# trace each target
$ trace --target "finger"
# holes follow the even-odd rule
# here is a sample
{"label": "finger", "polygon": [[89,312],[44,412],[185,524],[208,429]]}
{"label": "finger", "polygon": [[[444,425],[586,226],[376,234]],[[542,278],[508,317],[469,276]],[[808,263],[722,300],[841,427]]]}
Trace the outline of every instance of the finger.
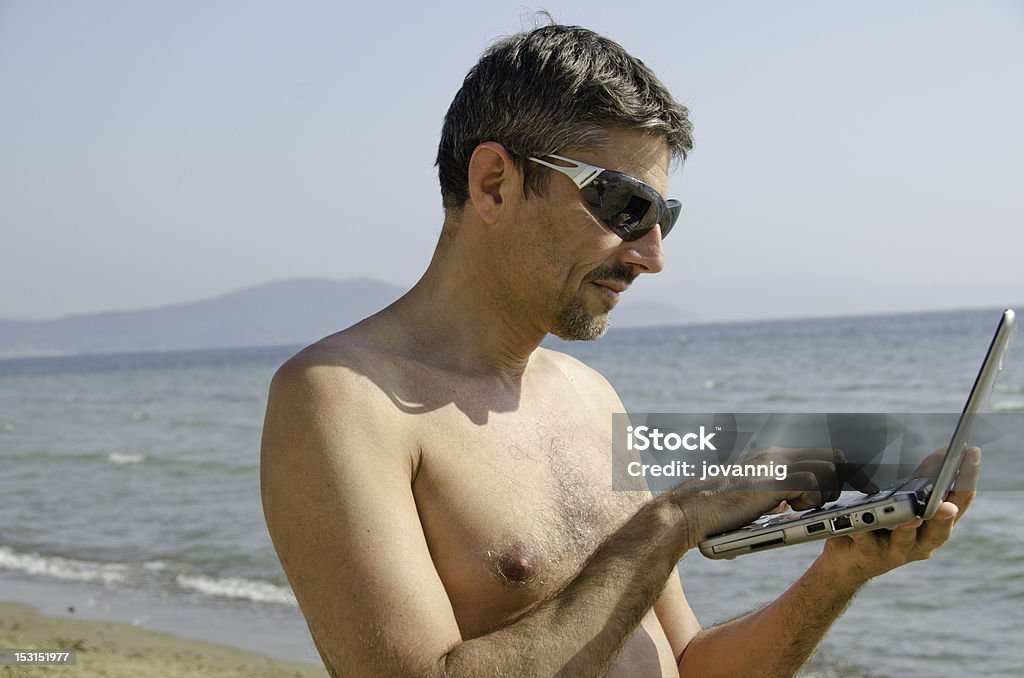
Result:
{"label": "finger", "polygon": [[879,493],[880,488],[871,478],[869,472],[864,472],[867,464],[849,459],[844,451],[840,448],[831,448],[833,455],[833,462],[836,466],[840,484],[848,484],[856,490],[869,494]]}
{"label": "finger", "polygon": [[809,485],[793,483],[789,485],[799,490],[818,490],[822,497],[822,502],[834,501],[839,498],[842,488],[842,484],[839,478],[837,470],[833,463],[823,460],[809,460],[790,465],[789,474],[798,473],[802,481],[805,473],[809,477],[813,477],[813,484]]}
{"label": "finger", "polygon": [[981,448],[968,448],[964,455],[964,457],[953,485],[952,492],[948,494],[951,498],[955,493],[962,493],[966,496],[973,496],[978,487],[978,477],[981,471]]}
{"label": "finger", "polygon": [[917,550],[925,557],[948,540],[951,535],[959,510],[955,504],[948,502],[943,502],[930,520],[926,521],[922,527],[917,531]]}
{"label": "finger", "polygon": [[940,504],[932,518],[925,523],[927,523],[937,519],[940,521],[952,520],[959,514],[959,507],[951,502],[945,501]]}
{"label": "finger", "polygon": [[937,449],[924,458],[917,467],[912,475],[913,478],[934,477],[937,473],[943,462],[948,446]]}
{"label": "finger", "polygon": [[953,486],[954,491],[959,490],[972,492],[976,489],[979,472],[981,457],[981,449],[975,446],[966,449],[961,463],[958,477]]}
{"label": "finger", "polygon": [[798,496],[788,500],[791,507],[797,511],[801,511],[819,507],[824,503],[819,492],[803,492]]}
{"label": "finger", "polygon": [[753,455],[764,456],[779,463],[795,464],[804,461],[818,461],[822,460],[835,463],[838,455],[842,459],[842,452],[836,448],[825,447],[809,448],[784,448],[772,446],[757,449]]}
{"label": "finger", "polygon": [[981,449],[977,447],[972,447],[967,450],[961,463],[959,474],[953,485],[953,489],[945,500],[956,504],[959,510],[958,521],[975,496],[980,470]]}
{"label": "finger", "polygon": [[825,501],[833,501],[837,499],[842,490],[844,483],[849,483],[854,489],[870,494],[877,493],[880,489],[863,470],[864,465],[849,461],[845,453],[841,448],[833,447],[829,448],[808,448],[788,451],[795,453],[795,463],[818,463],[822,461],[829,462],[834,468],[834,479],[821,484],[827,490],[826,495],[831,496]]}
{"label": "finger", "polygon": [[855,489],[868,494],[874,494],[880,491],[879,487],[864,470],[865,466],[861,464],[846,463],[838,471],[841,482],[847,483]]}
{"label": "finger", "polygon": [[888,548],[891,557],[901,561],[907,556],[917,543],[918,529],[924,522],[920,517],[916,517],[909,522],[894,528],[890,531]]}
{"label": "finger", "polygon": [[849,460],[844,452],[838,448],[833,448],[834,458],[840,485],[847,483],[856,490],[869,494],[877,493],[880,489],[877,484],[873,482],[869,474],[864,471],[865,464]]}
{"label": "finger", "polygon": [[818,483],[816,475],[810,472],[789,473],[787,479],[783,497],[794,510],[804,510],[817,507],[824,503],[822,493],[818,487]]}

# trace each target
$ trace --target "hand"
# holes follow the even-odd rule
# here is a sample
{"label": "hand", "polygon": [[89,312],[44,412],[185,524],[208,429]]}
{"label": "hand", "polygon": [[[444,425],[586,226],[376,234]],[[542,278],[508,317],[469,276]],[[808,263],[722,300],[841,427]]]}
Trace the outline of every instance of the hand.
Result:
{"label": "hand", "polygon": [[[844,481],[859,477],[840,449],[832,448],[810,448],[792,449],[770,447],[757,450],[741,459],[726,463],[744,465],[766,465],[785,466],[787,470],[785,480],[761,477],[719,477],[685,482],[675,490],[685,496],[696,496],[691,519],[698,535],[702,538],[742,526],[769,511],[779,509],[784,503],[798,511],[813,508],[839,497]],[[867,492],[876,492],[878,487],[869,482],[857,484],[857,488]]]}
{"label": "hand", "polygon": [[[955,524],[964,514],[975,495],[981,455],[980,448],[973,447],[966,450],[958,478],[953,489],[930,520],[924,521],[919,517],[894,529],[855,533],[828,539],[819,561],[836,577],[853,585],[857,585],[906,563],[929,558],[933,551],[948,540]],[[915,476],[934,468],[945,453],[945,449],[940,449],[928,456],[917,469]]]}

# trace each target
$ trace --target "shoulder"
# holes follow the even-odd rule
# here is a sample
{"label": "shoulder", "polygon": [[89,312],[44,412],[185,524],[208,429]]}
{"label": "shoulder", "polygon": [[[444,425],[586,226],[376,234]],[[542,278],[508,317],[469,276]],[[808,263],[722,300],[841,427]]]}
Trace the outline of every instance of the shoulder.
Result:
{"label": "shoulder", "polygon": [[268,405],[292,410],[302,409],[316,415],[322,410],[330,410],[335,417],[346,418],[357,407],[365,415],[387,406],[386,389],[382,387],[383,376],[380,372],[381,359],[375,360],[373,349],[340,335],[333,335],[303,349],[280,366],[271,380]]}
{"label": "shoulder", "polygon": [[399,371],[382,349],[341,333],[324,339],[304,349],[281,365],[272,378],[269,390],[263,436],[264,456],[275,453],[294,459],[296,453],[336,463],[344,457],[355,463],[356,458],[367,456],[366,450],[375,450],[367,463],[387,463],[387,458],[402,466],[409,466],[416,449],[410,423],[396,403],[396,379],[400,378]]}
{"label": "shoulder", "polygon": [[393,395],[411,381],[417,379],[414,348],[401,345],[382,316],[378,314],[347,329],[325,337],[302,349],[279,367],[271,382],[271,392],[290,391],[294,395],[333,400],[338,399],[385,406],[394,399]]}
{"label": "shoulder", "polygon": [[339,332],[308,346],[290,358],[277,369],[271,382],[271,393],[286,391],[291,395],[307,399],[317,397],[337,397],[369,395],[371,391],[363,388],[380,376],[370,371],[382,362],[373,347]]}
{"label": "shoulder", "polygon": [[594,400],[596,405],[607,407],[615,411],[623,411],[623,407],[618,395],[613,387],[602,374],[578,359],[565,353],[545,348],[539,348],[536,353],[537,359],[559,370],[581,395],[588,399]]}

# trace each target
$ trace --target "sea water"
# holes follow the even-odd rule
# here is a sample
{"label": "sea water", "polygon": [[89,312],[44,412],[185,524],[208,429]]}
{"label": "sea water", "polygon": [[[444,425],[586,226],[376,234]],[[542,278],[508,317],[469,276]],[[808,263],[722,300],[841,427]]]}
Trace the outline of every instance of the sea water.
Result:
{"label": "sea water", "polygon": [[[276,367],[299,347],[0,360],[0,598],[36,603],[49,613],[128,621],[142,626],[228,643],[293,659],[318,660],[266,532],[259,499],[258,451],[268,383]],[[959,412],[1000,314],[993,310],[942,313],[616,330],[597,342],[548,342],[602,371],[632,412]],[[950,542],[926,562],[912,564],[867,584],[827,637],[805,676],[1013,675],[1024,666],[1024,517],[1024,455],[1012,424],[1000,443],[987,446],[982,475],[1003,480],[982,491]],[[688,599],[704,625],[735,617],[777,597],[811,564],[821,547],[807,544],[718,563],[690,552],[679,565]],[[1010,355],[989,407],[999,413],[1024,413],[1024,354]]]}

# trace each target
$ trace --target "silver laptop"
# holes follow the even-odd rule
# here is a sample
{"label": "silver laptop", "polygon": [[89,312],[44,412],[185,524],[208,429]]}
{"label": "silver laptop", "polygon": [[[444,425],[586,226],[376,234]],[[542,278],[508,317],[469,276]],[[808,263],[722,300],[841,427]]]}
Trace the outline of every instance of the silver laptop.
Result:
{"label": "silver laptop", "polygon": [[813,510],[767,515],[742,528],[710,537],[698,544],[702,553],[712,559],[728,559],[739,555],[828,538],[853,532],[895,527],[919,516],[926,520],[932,517],[953,486],[977,415],[988,398],[1003,363],[1015,323],[1014,310],[1006,309],[1003,314],[940,466],[930,476],[905,478],[874,494],[856,494]]}

